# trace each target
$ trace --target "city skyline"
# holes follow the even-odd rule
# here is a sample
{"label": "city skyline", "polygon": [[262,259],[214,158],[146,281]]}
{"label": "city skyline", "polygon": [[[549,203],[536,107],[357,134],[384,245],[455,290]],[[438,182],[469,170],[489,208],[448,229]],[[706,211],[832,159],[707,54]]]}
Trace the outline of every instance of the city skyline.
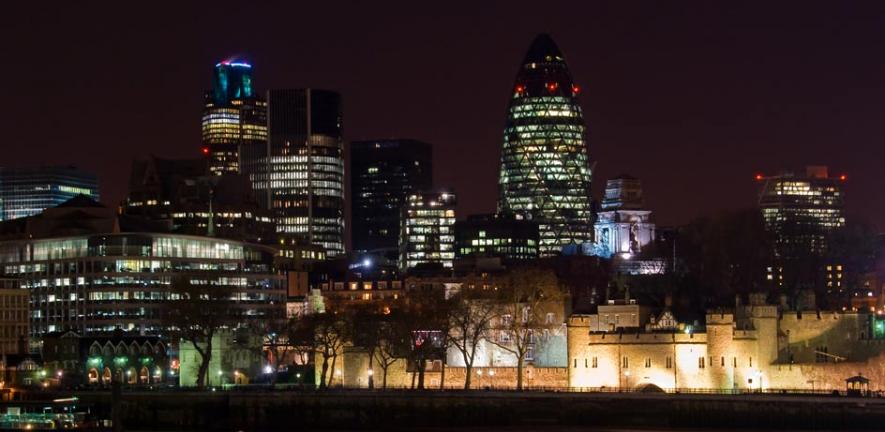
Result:
{"label": "city skyline", "polygon": [[[31,45],[11,48],[20,65],[0,72],[14,87],[0,126],[11,145],[3,166],[72,164],[100,175],[104,202],[114,206],[124,198],[128,164],[134,156],[197,157],[200,147],[199,115],[213,66],[221,59],[239,55],[257,65],[258,90],[297,87],[329,88],[343,94],[345,141],[409,136],[435,145],[435,183],[452,187],[459,195],[459,216],[494,210],[501,136],[513,71],[534,34],[549,31],[567,55],[575,81],[581,84],[591,159],[595,164],[593,195],[598,201],[605,180],[626,172],[643,180],[647,203],[659,225],[679,224],[722,209],[755,207],[758,191],[753,176],[816,164],[828,164],[835,174],[847,174],[846,199],[848,220],[857,213],[881,227],[885,226],[885,203],[873,198],[884,185],[873,163],[884,151],[878,143],[885,114],[876,107],[885,97],[885,87],[879,83],[885,64],[869,54],[883,39],[877,30],[885,15],[877,6],[831,8],[773,6],[761,17],[750,4],[729,9],[582,5],[551,10],[529,23],[515,18],[525,13],[524,4],[505,7],[474,5],[468,18],[406,10],[374,11],[385,23],[404,22],[399,30],[378,30],[361,5],[341,15],[322,7],[302,13],[333,17],[355,31],[342,36],[323,30],[320,38],[304,38],[322,24],[309,23],[291,35],[276,28],[285,13],[273,14],[259,5],[247,15],[270,18],[218,34],[207,30],[235,14],[185,5],[180,14],[160,20],[151,10],[133,18],[134,22],[106,21],[101,28],[71,24],[95,21],[104,12],[96,5],[67,11],[63,5],[49,12],[24,9],[11,15],[28,17],[3,28],[4,36],[30,37]],[[59,63],[69,65],[66,80],[51,80]]]}

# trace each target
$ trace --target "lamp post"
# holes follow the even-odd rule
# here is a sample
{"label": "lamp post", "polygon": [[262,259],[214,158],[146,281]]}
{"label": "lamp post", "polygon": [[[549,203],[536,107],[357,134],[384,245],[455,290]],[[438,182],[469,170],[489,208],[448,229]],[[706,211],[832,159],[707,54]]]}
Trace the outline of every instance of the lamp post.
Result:
{"label": "lamp post", "polygon": [[369,368],[367,372],[368,380],[368,386],[369,390],[374,388],[374,383],[373,378],[374,372],[372,368]]}
{"label": "lamp post", "polygon": [[629,392],[630,386],[629,380],[630,376],[630,371],[626,371],[624,372],[625,378],[625,386]]}

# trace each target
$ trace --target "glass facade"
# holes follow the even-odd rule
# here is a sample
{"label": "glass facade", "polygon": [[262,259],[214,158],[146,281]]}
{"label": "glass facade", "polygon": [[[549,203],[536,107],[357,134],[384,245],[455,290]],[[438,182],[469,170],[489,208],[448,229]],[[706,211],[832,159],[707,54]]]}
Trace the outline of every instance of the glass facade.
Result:
{"label": "glass facade", "polygon": [[67,201],[79,195],[85,195],[95,201],[99,201],[98,181],[95,175],[81,171],[72,167],[42,167],[40,168],[0,168],[0,220],[7,220],[30,216],[37,214],[48,208],[54,207]]}
{"label": "glass facade", "polygon": [[268,91],[269,155],[266,166],[267,171],[260,181],[253,183],[258,194],[263,195],[276,215],[277,231],[283,249],[293,248],[299,244],[312,244],[324,247],[331,258],[344,253],[344,160],[341,133],[341,96],[331,91],[307,89],[287,89]]}
{"label": "glass facade", "polygon": [[456,197],[453,193],[439,192],[423,192],[409,195],[402,209],[399,266],[403,269],[410,269],[422,264],[438,264],[445,268],[452,268],[455,255],[454,246],[454,230]]}
{"label": "glass facade", "polygon": [[259,175],[262,166],[261,162],[266,156],[267,127],[266,122],[267,104],[255,95],[252,84],[252,66],[246,63],[226,61],[216,64],[213,79],[213,89],[206,93],[202,121],[202,140],[204,156],[209,159],[209,169],[212,174],[219,175],[226,173],[242,173],[248,175]]}
{"label": "glass facade", "polygon": [[788,257],[793,249],[823,253],[827,248],[827,238],[829,234],[846,224],[843,210],[842,179],[828,177],[827,167],[809,167],[804,177],[789,173],[771,177],[757,177],[763,184],[759,200],[759,205],[767,229],[775,235],[776,255]]}
{"label": "glass facade", "polygon": [[829,243],[833,234],[845,226],[842,185],[845,178],[830,178],[825,166],[809,166],[805,176],[789,173],[768,177],[757,175],[757,181],[762,182],[759,200],[759,206],[766,229],[773,239],[774,262],[766,268],[767,278],[775,287],[787,290],[812,290],[822,304],[840,305],[845,303],[848,288],[843,281],[843,260],[830,250]]}
{"label": "glass facade", "polygon": [[580,89],[573,83],[564,58],[550,37],[542,34],[534,40],[518,74],[509,105],[503,140],[499,186],[498,210],[536,221],[539,225],[540,242],[539,247],[541,256],[557,255],[565,245],[585,243],[592,240],[591,177],[582,111],[577,98]]}
{"label": "glass facade", "polygon": [[30,331],[33,338],[49,332],[71,329],[87,333],[98,333],[121,329],[149,335],[161,335],[165,332],[161,319],[166,304],[178,298],[170,286],[173,276],[183,276],[195,284],[232,287],[231,311],[245,320],[252,318],[284,317],[285,311],[285,280],[273,268],[274,249],[257,245],[205,237],[159,234],[134,234],[128,233],[0,242],[0,268],[3,280],[12,281],[30,292]]}
{"label": "glass facade", "polygon": [[536,259],[539,255],[539,235],[537,223],[523,219],[517,219],[511,215],[497,214],[490,215],[471,215],[466,220],[455,223],[456,258],[464,258],[473,256],[482,257],[497,257],[512,260]]}
{"label": "glass facade", "polygon": [[350,161],[352,203],[352,246],[355,251],[377,254],[393,260],[398,259],[398,247],[400,223],[400,211],[410,193],[432,189],[432,150],[431,145],[417,140],[397,139],[351,142]]}

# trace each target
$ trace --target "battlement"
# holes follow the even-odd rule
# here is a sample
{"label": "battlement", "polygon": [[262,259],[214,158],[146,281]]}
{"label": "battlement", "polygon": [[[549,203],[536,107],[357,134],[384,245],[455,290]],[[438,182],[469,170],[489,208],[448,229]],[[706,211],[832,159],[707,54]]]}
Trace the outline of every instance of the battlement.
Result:
{"label": "battlement", "polygon": [[838,311],[815,311],[812,310],[808,311],[790,311],[784,312],[780,319],[783,322],[794,322],[804,320],[817,320],[822,321],[826,320],[833,321],[846,318],[857,318],[858,314],[856,313],[846,313]]}
{"label": "battlement", "polygon": [[591,315],[585,314],[572,314],[568,319],[567,323],[568,327],[589,327],[591,323]]}
{"label": "battlement", "polygon": [[624,334],[608,333],[590,333],[588,343],[591,344],[670,344],[674,343],[683,344],[705,344],[708,336],[704,333],[687,333],[677,332],[675,333],[628,333]]}
{"label": "battlement", "polygon": [[751,305],[753,306],[748,306],[743,309],[743,313],[749,318],[778,318],[778,307],[774,305]]}
{"label": "battlement", "polygon": [[730,312],[708,311],[705,318],[706,322],[706,325],[732,325],[735,321],[734,314]]}

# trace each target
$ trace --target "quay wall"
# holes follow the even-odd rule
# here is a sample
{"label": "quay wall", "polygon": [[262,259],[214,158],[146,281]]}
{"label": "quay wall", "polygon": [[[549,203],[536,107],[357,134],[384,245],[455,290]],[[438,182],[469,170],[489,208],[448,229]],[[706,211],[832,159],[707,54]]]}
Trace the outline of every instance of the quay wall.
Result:
{"label": "quay wall", "polygon": [[474,427],[497,426],[541,427],[585,426],[629,428],[783,429],[879,430],[885,422],[885,399],[761,394],[725,395],[617,393],[500,392],[494,391],[447,392],[433,391],[355,391],[299,392],[244,391],[240,392],[161,392],[125,393],[114,399],[109,393],[88,392],[78,395],[82,403],[98,408],[110,406],[116,399],[122,430],[284,430],[373,429],[395,427]]}

